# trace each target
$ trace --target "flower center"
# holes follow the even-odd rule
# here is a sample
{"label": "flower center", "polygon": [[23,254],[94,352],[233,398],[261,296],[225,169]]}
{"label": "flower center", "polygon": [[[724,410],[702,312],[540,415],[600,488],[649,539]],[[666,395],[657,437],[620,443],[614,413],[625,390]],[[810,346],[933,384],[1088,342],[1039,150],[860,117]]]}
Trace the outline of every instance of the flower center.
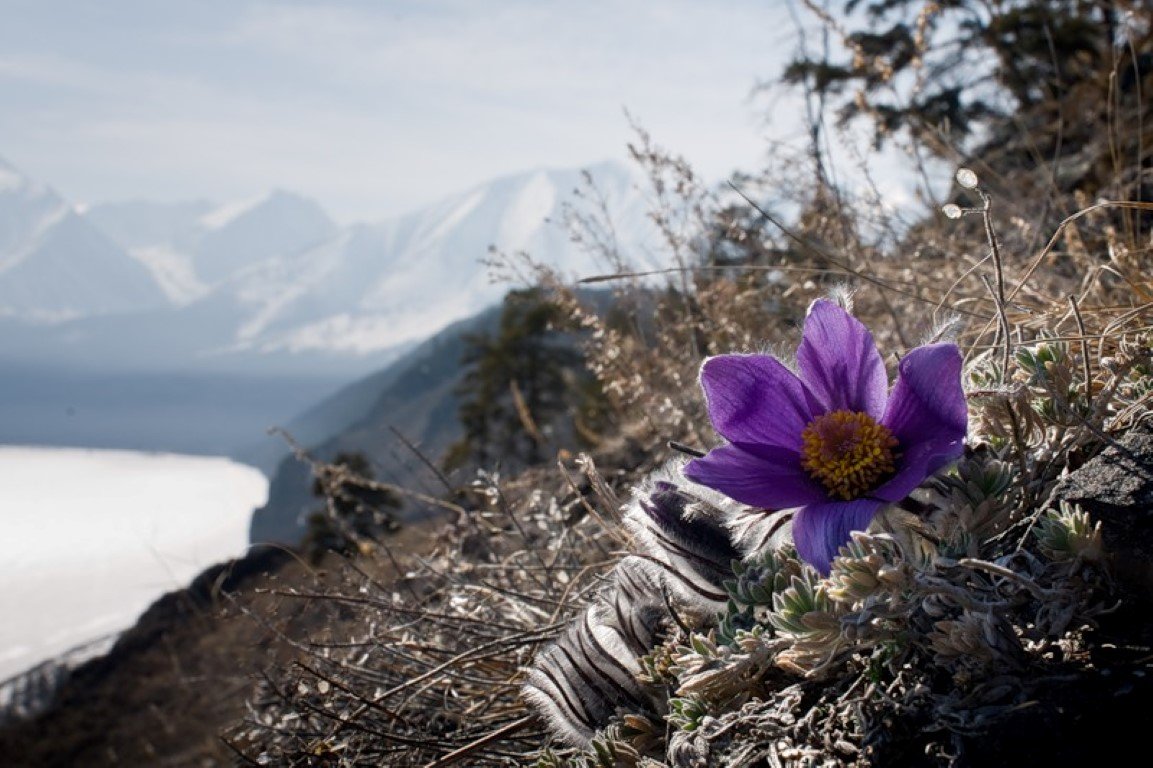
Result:
{"label": "flower center", "polygon": [[877,486],[879,480],[893,473],[895,467],[897,440],[886,427],[876,422],[866,413],[841,410],[821,415],[808,424],[803,433],[802,466],[809,474],[822,483],[831,496],[845,500],[853,499]]}

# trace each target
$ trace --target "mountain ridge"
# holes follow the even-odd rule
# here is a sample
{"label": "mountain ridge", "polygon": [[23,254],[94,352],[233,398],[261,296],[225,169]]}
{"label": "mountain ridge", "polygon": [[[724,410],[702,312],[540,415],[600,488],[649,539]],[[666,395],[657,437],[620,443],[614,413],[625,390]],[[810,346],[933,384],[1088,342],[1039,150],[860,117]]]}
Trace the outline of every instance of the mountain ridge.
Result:
{"label": "mountain ridge", "polygon": [[[55,208],[108,243],[118,261],[150,276],[151,301],[142,306],[81,308],[67,313],[36,313],[34,307],[14,304],[0,338],[9,354],[31,346],[14,337],[35,318],[48,329],[35,334],[36,357],[79,355],[95,361],[106,348],[118,365],[139,346],[139,365],[171,366],[175,361],[195,367],[200,359],[220,364],[243,357],[280,357],[283,364],[298,357],[301,371],[340,357],[344,368],[366,374],[398,347],[413,343],[500,300],[507,287],[494,282],[485,261],[492,250],[510,253],[526,251],[568,275],[587,274],[598,267],[561,226],[566,206],[580,203],[574,192],[589,174],[605,187],[629,239],[637,242],[651,235],[631,173],[617,162],[603,162],[588,169],[538,169],[504,176],[445,197],[429,206],[378,221],[337,227],[316,201],[286,190],[273,190],[256,199],[220,207],[200,200],[169,204],[135,201],[87,206],[81,214],[56,197]],[[6,290],[12,293],[11,279],[0,273],[0,308]],[[104,315],[138,317],[140,323],[97,320]],[[28,191],[36,186],[21,176],[22,185],[0,185]],[[146,339],[168,337],[167,350]],[[13,254],[0,251],[0,264]],[[78,339],[89,349],[77,351]]]}
{"label": "mountain ridge", "polygon": [[[29,241],[29,233],[67,221],[54,252],[84,264],[101,254],[146,282],[147,294],[132,301],[52,306],[45,312],[25,303],[3,312],[5,291],[36,297],[20,271],[0,270],[0,363],[20,376],[0,386],[11,423],[0,427],[0,441],[97,447],[140,448],[219,452],[224,441],[231,456],[279,454],[281,447],[264,430],[287,423],[345,385],[382,369],[440,331],[497,304],[514,284],[496,279],[488,263],[494,252],[527,253],[570,277],[604,269],[563,227],[568,205],[581,205],[576,191],[592,177],[621,221],[626,240],[637,242],[653,234],[635,180],[626,167],[610,161],[581,170],[540,168],[506,175],[444,197],[436,203],[373,222],[336,226],[318,202],[284,189],[223,206],[202,199],[168,203],[140,200],[75,207],[0,159],[0,266],[15,259],[13,243]],[[44,267],[41,284],[64,286],[85,297],[114,292],[116,270],[101,270],[89,280],[62,280],[53,270],[52,258],[41,257],[26,268]],[[225,423],[204,411],[215,402],[232,414],[240,406],[256,410]],[[184,428],[159,412],[166,398],[183,418],[196,419]],[[150,416],[136,418],[130,413],[128,396],[146,398]],[[206,392],[189,408],[189,388],[197,383]],[[209,423],[227,432],[216,439],[205,434]],[[261,386],[269,392],[263,403],[252,399]],[[100,424],[113,431],[101,438]],[[176,440],[177,432],[198,437]],[[164,430],[175,435],[166,445]]]}
{"label": "mountain ridge", "polygon": [[[423,486],[437,481],[414,451],[437,463],[451,442],[460,437],[458,386],[465,372],[461,362],[470,336],[495,331],[503,309],[495,305],[467,319],[456,322],[427,339],[393,363],[341,389],[285,425],[284,432],[316,459],[331,462],[340,452],[365,454],[378,478],[402,487]],[[267,503],[253,512],[249,537],[251,544],[274,543],[298,546],[305,532],[306,515],[317,502],[311,491],[311,469],[283,444],[275,447],[266,442],[247,453],[243,458],[264,470],[270,479]],[[430,510],[418,509],[407,512],[409,521],[427,515]],[[441,488],[424,489],[435,495]]]}
{"label": "mountain ridge", "polygon": [[35,324],[53,323],[76,317],[148,310],[162,305],[164,300],[160,287],[151,274],[59,196],[51,187],[31,180],[0,157],[0,315],[20,318]]}

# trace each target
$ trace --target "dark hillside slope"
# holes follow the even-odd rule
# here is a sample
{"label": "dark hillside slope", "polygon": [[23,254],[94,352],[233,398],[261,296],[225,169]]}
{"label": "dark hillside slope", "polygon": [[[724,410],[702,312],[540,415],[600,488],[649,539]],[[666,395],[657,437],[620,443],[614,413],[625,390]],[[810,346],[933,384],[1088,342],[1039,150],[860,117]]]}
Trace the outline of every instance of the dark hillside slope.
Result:
{"label": "dark hillside slope", "polygon": [[[495,320],[481,320],[496,310],[490,310],[475,316],[453,323],[433,336],[413,346],[382,367],[343,386],[280,426],[301,446],[315,446],[354,426],[372,410],[378,401],[415,367],[423,366],[457,337],[489,328]],[[237,452],[237,458],[272,475],[291,451],[283,439],[277,436],[253,444]],[[476,325],[486,322],[490,325]]]}
{"label": "dark hillside slope", "polygon": [[[492,332],[500,322],[500,306],[449,327],[383,370],[352,384],[290,424],[285,430],[317,460],[332,461],[338,453],[362,453],[370,459],[375,476],[379,480],[415,490],[441,494],[444,490],[431,472],[397,434],[399,433],[433,463],[462,432],[457,419],[458,401],[456,390],[462,376],[461,359],[467,346],[466,335]],[[250,542],[276,542],[297,545],[304,531],[304,517],[319,504],[312,494],[310,468],[291,454],[281,460],[270,484],[268,503],[254,513],[250,529]],[[402,515],[410,519],[423,516],[428,511],[407,505]]]}
{"label": "dark hillside slope", "polygon": [[[464,435],[459,419],[460,399],[458,392],[465,373],[461,359],[470,347],[468,337],[498,335],[507,307],[503,303],[446,328],[385,369],[353,383],[292,422],[283,430],[314,459],[330,463],[340,454],[362,454],[368,459],[375,479],[430,496],[442,496],[448,489],[428,464],[439,465],[447,449]],[[317,509],[319,502],[313,495],[309,465],[289,453],[286,446],[271,481],[268,503],[253,514],[249,539],[253,544],[274,542],[294,546],[300,544],[308,515]],[[580,290],[581,303],[599,312],[605,312],[615,299],[609,290]],[[408,499],[400,512],[401,520],[420,520],[437,511]],[[458,487],[469,470],[464,469],[448,476],[451,486]],[[563,347],[574,343],[572,335],[557,340]],[[495,468],[507,472],[515,467],[506,461]],[[267,455],[255,463],[267,472]]]}

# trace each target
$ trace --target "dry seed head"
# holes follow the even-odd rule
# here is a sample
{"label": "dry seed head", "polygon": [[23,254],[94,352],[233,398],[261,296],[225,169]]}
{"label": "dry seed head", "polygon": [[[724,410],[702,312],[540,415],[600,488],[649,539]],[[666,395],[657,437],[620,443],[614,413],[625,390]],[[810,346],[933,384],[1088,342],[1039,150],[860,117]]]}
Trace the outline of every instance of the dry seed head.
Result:
{"label": "dry seed head", "polygon": [[976,189],[979,183],[978,175],[970,169],[962,167],[958,169],[955,175],[955,179],[960,186],[966,189]]}

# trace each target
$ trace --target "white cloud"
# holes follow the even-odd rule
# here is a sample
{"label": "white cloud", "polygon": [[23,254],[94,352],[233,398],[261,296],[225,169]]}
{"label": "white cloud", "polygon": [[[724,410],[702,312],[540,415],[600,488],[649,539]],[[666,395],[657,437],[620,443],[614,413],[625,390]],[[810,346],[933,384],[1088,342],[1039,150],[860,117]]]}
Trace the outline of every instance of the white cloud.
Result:
{"label": "white cloud", "polygon": [[315,196],[340,218],[376,217],[413,207],[492,176],[528,167],[575,165],[623,155],[632,136],[622,110],[628,108],[662,145],[685,155],[710,176],[753,162],[762,149],[759,118],[744,100],[757,79],[771,77],[790,50],[788,17],[781,6],[737,0],[708,4],[683,0],[658,4],[599,0],[578,4],[551,1],[380,3],[204,2],[169,21],[163,12],[123,0],[105,0],[103,16],[77,5],[76,13],[88,13],[89,35],[79,38],[51,13],[26,10],[7,33],[0,29],[0,90],[0,152],[75,198],[159,197],[233,197],[278,184]]}

